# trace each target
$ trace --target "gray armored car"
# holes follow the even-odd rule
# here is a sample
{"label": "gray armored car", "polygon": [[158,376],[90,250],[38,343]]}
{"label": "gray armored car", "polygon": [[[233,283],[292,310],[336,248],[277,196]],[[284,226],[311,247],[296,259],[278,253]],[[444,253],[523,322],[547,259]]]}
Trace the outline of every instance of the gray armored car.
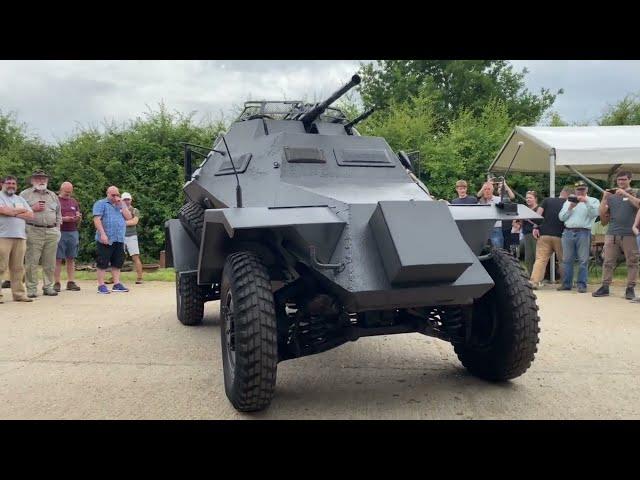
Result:
{"label": "gray armored car", "polygon": [[[328,106],[360,81],[358,75],[323,103],[283,102],[246,102],[244,111],[225,134],[215,141],[212,148],[185,144],[185,202],[177,218],[166,222],[167,262],[176,269],[177,317],[185,326],[202,323],[205,301],[219,300],[225,392],[235,408],[243,412],[265,409],[273,399],[279,362],[326,351],[362,337],[416,332],[451,342],[461,363],[474,375],[494,382],[518,377],[528,369],[537,350],[539,329],[536,299],[518,262],[504,251],[486,246],[496,220],[541,217],[525,207],[505,200],[495,205],[453,205],[432,199],[426,187],[412,173],[411,162],[404,152],[394,153],[383,138],[361,136],[353,126],[370,112],[351,122],[339,110]],[[192,172],[193,155],[199,151],[205,160]]]}

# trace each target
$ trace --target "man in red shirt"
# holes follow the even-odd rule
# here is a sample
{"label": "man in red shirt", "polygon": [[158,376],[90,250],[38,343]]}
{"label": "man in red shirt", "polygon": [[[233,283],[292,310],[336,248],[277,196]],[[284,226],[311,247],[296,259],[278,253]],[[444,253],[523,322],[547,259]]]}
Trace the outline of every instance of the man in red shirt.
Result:
{"label": "man in red shirt", "polygon": [[76,199],[72,197],[73,189],[73,185],[69,182],[63,182],[60,188],[59,197],[62,218],[61,235],[58,245],[56,257],[56,263],[54,275],[55,279],[54,288],[58,293],[61,288],[60,281],[61,275],[62,261],[66,259],[66,265],[68,280],[66,290],[79,291],[80,287],[74,282],[75,268],[75,259],[78,255],[79,239],[78,225],[82,218],[79,205]]}

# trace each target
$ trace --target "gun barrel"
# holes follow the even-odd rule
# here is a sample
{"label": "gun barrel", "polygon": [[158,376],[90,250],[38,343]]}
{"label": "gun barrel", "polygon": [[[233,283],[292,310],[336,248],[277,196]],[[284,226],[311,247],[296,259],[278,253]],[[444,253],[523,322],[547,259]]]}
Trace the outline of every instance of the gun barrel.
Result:
{"label": "gun barrel", "polygon": [[314,121],[334,102],[352,88],[361,82],[361,77],[357,74],[352,76],[351,80],[335,92],[328,98],[303,115],[300,119],[304,124],[306,128]]}
{"label": "gun barrel", "polygon": [[349,130],[356,124],[364,120],[370,116],[375,110],[375,108],[371,108],[360,115],[346,124],[345,125],[345,129]]}

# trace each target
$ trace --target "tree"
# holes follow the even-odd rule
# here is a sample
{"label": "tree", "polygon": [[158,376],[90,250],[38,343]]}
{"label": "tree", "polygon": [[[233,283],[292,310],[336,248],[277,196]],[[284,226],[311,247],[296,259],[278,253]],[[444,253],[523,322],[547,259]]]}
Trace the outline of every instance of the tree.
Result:
{"label": "tree", "polygon": [[29,134],[26,125],[18,122],[15,113],[4,114],[0,110],[0,177],[12,174],[18,177],[19,189],[25,188],[29,186],[30,175],[37,169],[51,170],[55,162],[56,150],[54,146],[45,143],[38,138]]}
{"label": "tree", "polygon": [[524,87],[524,78],[528,71],[516,72],[508,62],[501,60],[384,60],[371,64],[364,64],[361,68],[362,82],[360,90],[363,101],[366,107],[374,106],[385,107],[395,102],[401,103],[412,97],[425,95],[431,98],[438,123],[439,131],[445,130],[448,124],[463,110],[479,116],[487,102],[499,99],[504,105],[509,116],[514,123],[520,125],[534,125],[554,102],[557,94],[562,94],[562,89],[553,95],[548,89],[541,89],[539,96],[534,94]]}
{"label": "tree", "polygon": [[141,117],[122,125],[106,124],[101,128],[80,128],[74,135],[55,146],[46,144],[37,138],[28,137],[25,126],[18,124],[14,115],[0,115],[0,175],[12,174],[18,177],[21,189],[29,185],[25,183],[33,171],[42,168],[50,174],[49,188],[55,192],[64,180],[74,184],[74,195],[78,200],[85,215],[80,225],[80,258],[91,262],[95,252],[94,230],[91,213],[93,203],[104,196],[108,186],[115,185],[123,192],[128,191],[134,196],[134,203],[141,213],[138,229],[142,255],[148,259],[157,259],[164,246],[164,222],[175,217],[182,203],[182,189],[184,178],[182,141],[211,146],[218,133],[226,129],[222,121],[209,120],[198,124],[193,119],[193,114],[170,112],[161,104],[158,110],[150,110]]}
{"label": "tree", "polygon": [[607,108],[598,123],[603,126],[624,125],[640,125],[640,95],[636,94],[627,96],[616,104]]}

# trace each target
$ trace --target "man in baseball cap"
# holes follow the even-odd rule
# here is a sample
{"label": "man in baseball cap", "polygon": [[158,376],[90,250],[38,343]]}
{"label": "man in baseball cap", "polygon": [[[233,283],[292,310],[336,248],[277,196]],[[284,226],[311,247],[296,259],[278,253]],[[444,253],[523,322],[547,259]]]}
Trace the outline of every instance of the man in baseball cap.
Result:
{"label": "man in baseball cap", "polygon": [[126,221],[125,246],[125,251],[132,257],[137,275],[136,284],[143,284],[143,271],[139,248],[137,232],[137,226],[140,216],[138,209],[132,206],[133,199],[129,192],[123,192],[122,199],[126,207],[128,208],[132,215],[131,219]]}
{"label": "man in baseball cap", "polygon": [[589,252],[591,241],[591,230],[595,221],[599,214],[600,201],[595,198],[588,196],[588,185],[581,180],[574,184],[575,190],[575,195],[569,195],[558,215],[559,220],[564,223],[565,228],[562,234],[562,243],[564,270],[562,284],[557,290],[571,290],[573,286],[574,264],[576,260],[579,266],[577,280],[577,289],[579,293],[585,293],[587,289]]}

